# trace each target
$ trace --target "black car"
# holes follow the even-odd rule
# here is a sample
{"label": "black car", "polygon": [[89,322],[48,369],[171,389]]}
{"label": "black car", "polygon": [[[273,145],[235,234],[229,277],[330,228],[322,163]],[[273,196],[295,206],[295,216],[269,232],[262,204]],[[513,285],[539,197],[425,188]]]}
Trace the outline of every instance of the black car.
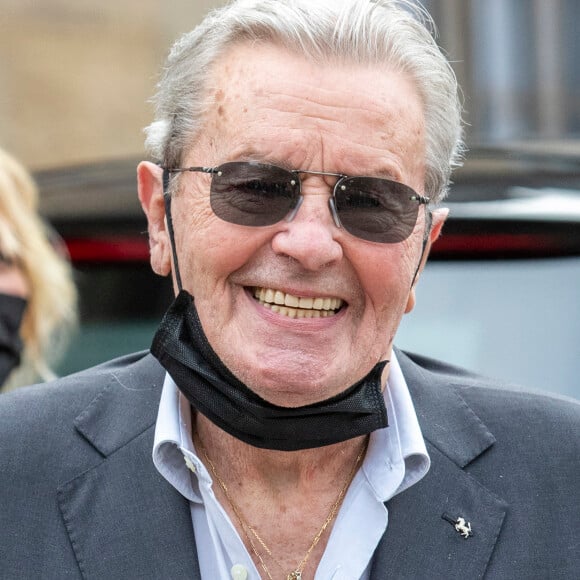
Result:
{"label": "black car", "polygon": [[[580,397],[580,310],[578,297],[580,285],[580,144],[551,151],[538,145],[471,149],[464,167],[455,174],[449,198],[443,204],[451,210],[442,235],[433,248],[431,258],[419,284],[417,307],[404,319],[396,343],[401,347],[439,358],[528,387]],[[65,241],[73,263],[80,292],[81,327],[59,371],[66,374],[127,352],[148,347],[157,324],[173,296],[169,280],[158,277],[150,271],[146,224],[137,199],[135,171],[136,158],[38,172],[42,213]]]}

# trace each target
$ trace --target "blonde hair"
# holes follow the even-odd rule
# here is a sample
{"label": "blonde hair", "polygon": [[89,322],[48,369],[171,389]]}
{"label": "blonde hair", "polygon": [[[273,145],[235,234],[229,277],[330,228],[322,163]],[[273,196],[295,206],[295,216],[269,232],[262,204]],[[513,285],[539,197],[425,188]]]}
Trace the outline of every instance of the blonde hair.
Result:
{"label": "blonde hair", "polygon": [[7,389],[39,380],[48,380],[55,377],[53,367],[64,352],[77,321],[77,292],[73,281],[71,268],[62,244],[58,247],[56,234],[52,233],[38,214],[38,191],[30,173],[14,158],[0,148],[0,251],[4,257],[17,265],[21,270],[29,286],[28,302],[20,330],[20,335],[24,346],[20,366],[12,372],[3,389]]}

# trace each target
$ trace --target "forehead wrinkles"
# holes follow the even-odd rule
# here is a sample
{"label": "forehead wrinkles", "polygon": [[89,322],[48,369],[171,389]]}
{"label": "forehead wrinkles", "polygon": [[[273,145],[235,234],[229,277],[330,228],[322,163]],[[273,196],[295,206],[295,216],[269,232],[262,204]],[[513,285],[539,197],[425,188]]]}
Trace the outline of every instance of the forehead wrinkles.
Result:
{"label": "forehead wrinkles", "polygon": [[[413,83],[399,72],[352,65],[317,66],[275,47],[266,47],[265,52],[275,50],[274,54],[263,54],[241,47],[241,51],[226,54],[216,65],[211,92],[210,124],[207,128],[222,140],[245,132],[248,139],[267,140],[271,134],[277,139],[282,135],[294,142],[299,140],[300,132],[314,131],[313,135],[328,135],[348,148],[349,143],[376,155],[383,151],[387,154],[394,152],[404,156],[411,150],[423,150],[424,128],[422,104]],[[419,165],[417,157],[424,157],[415,155],[413,163]]]}
{"label": "forehead wrinkles", "polygon": [[[300,76],[295,76],[282,66],[268,62],[262,68],[257,62],[235,60],[231,63],[225,63],[217,69],[212,99],[217,113],[222,116],[226,107],[234,112],[248,113],[250,105],[259,116],[260,109],[266,111],[287,112],[323,121],[347,123],[354,111],[357,115],[356,123],[366,122],[377,127],[387,127],[391,119],[413,112],[413,101],[399,99],[397,95],[384,95],[384,88],[374,80],[382,75],[375,69],[339,66],[332,68],[317,67]],[[364,78],[365,85],[348,83],[350,73],[356,74],[359,79]],[[385,76],[392,76],[398,82],[406,82],[402,75],[386,71]],[[290,63],[290,68],[296,67],[300,71],[300,63]]]}

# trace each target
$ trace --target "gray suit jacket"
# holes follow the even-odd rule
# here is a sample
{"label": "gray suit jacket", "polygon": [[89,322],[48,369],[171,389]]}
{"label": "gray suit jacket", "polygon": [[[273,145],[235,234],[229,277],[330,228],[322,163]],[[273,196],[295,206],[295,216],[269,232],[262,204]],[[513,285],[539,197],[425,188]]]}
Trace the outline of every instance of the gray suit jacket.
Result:
{"label": "gray suit jacket", "polygon": [[[155,421],[164,372],[153,357],[141,352],[43,386],[29,387],[0,397],[0,577],[4,579],[200,579],[188,503],[155,470],[151,458]],[[389,525],[374,557],[371,579],[533,579],[580,578],[580,405],[573,401],[504,390],[481,378],[434,361],[398,354],[433,462],[426,478],[388,503]],[[473,535],[465,540],[442,515],[452,519],[463,517],[471,523]]]}

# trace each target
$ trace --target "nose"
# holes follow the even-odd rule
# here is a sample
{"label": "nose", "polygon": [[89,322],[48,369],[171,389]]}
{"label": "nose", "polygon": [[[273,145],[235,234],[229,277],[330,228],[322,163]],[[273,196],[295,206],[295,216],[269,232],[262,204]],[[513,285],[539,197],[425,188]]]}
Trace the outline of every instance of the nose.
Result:
{"label": "nose", "polygon": [[340,232],[334,221],[329,204],[329,197],[328,186],[325,186],[323,192],[309,193],[303,194],[302,203],[293,217],[288,221],[283,222],[282,229],[276,233],[272,241],[272,247],[276,254],[290,257],[296,260],[307,270],[315,271],[339,261],[343,255],[342,244],[336,239]]}

